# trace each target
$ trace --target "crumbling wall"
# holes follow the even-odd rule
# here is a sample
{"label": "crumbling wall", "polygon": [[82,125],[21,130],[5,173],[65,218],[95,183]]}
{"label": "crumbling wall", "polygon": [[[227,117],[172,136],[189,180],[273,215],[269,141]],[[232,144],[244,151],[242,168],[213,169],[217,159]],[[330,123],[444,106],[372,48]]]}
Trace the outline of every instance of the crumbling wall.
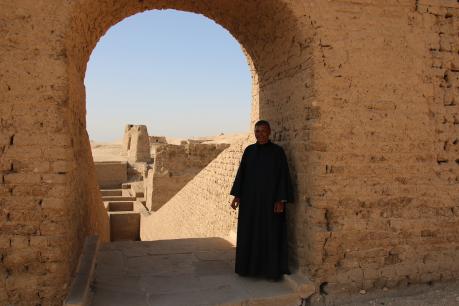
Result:
{"label": "crumbling wall", "polygon": [[132,133],[131,128],[132,130],[133,126],[132,124],[127,124],[125,127],[124,131],[122,144],[121,151],[121,155],[123,156],[127,156],[129,151],[131,147],[131,141]]}
{"label": "crumbling wall", "polygon": [[121,155],[126,156],[129,163],[143,162],[147,162],[151,161],[150,144],[150,140],[147,129],[146,125],[136,125],[128,124],[125,128],[123,139]]}
{"label": "crumbling wall", "polygon": [[167,144],[167,140],[165,136],[151,136],[149,137],[150,143],[150,145],[153,145],[157,144],[161,145],[163,144]]}
{"label": "crumbling wall", "polygon": [[146,191],[145,189],[146,203],[148,209],[156,211],[169,200],[215,158],[229,145],[225,144],[194,144],[188,143],[184,145],[164,145],[156,147],[154,153],[155,161],[153,165],[153,169],[149,171],[145,181]]}
{"label": "crumbling wall", "polygon": [[301,269],[313,276],[323,294],[387,286],[403,286],[411,283],[455,279],[459,276],[459,234],[459,218],[457,200],[459,195],[455,144],[457,133],[455,122],[458,92],[454,64],[458,58],[458,4],[453,1],[310,1],[306,6],[317,32],[314,42],[314,89],[317,94],[311,107],[303,110],[308,116],[307,142],[302,149],[302,168],[296,168],[299,202],[293,220],[304,213],[304,221],[296,224],[297,229],[294,242],[304,246],[304,252],[298,252]]}

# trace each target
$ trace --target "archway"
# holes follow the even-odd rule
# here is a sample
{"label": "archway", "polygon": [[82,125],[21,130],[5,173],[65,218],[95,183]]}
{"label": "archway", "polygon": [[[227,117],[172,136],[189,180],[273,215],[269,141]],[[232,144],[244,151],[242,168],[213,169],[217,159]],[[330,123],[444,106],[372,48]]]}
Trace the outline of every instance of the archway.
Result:
{"label": "archway", "polygon": [[[312,51],[310,44],[313,38],[312,32],[306,32],[308,20],[303,13],[304,9],[300,1],[285,2],[280,0],[238,1],[213,1],[209,0],[195,1],[113,1],[97,2],[82,0],[75,4],[72,16],[71,26],[67,36],[68,75],[70,87],[69,100],[71,112],[68,117],[69,127],[72,134],[75,158],[81,167],[76,172],[76,183],[71,191],[75,194],[83,194],[87,197],[79,200],[87,205],[86,210],[75,208],[80,219],[80,228],[85,229],[77,233],[80,242],[87,232],[104,232],[100,219],[100,215],[97,211],[98,199],[89,192],[93,190],[94,174],[88,139],[85,127],[85,91],[83,81],[89,57],[98,40],[110,27],[126,17],[146,10],[161,9],[173,9],[201,14],[213,20],[228,30],[239,42],[247,56],[253,75],[252,98],[252,122],[260,118],[267,119],[272,123],[274,132],[273,137],[275,141],[283,145],[289,158],[294,182],[305,182],[306,173],[296,171],[304,161],[304,154],[309,135],[304,122],[307,110],[311,108],[314,94]],[[293,206],[288,210],[290,229],[290,251],[293,267],[305,267],[307,245],[297,242],[307,228],[303,211],[305,207]],[[227,182],[231,180],[232,170],[239,160],[238,152],[234,151],[230,154],[233,168],[222,172]],[[296,199],[300,199],[307,186],[296,184]],[[218,192],[223,199],[224,192]]]}
{"label": "archway", "polygon": [[211,20],[202,15],[174,10],[150,10],[126,18],[110,28],[97,44],[89,60],[85,77],[87,116],[87,130],[91,140],[99,142],[111,142],[121,140],[123,127],[128,123],[146,124],[149,134],[181,139],[189,137],[209,137],[214,135],[246,132],[250,124],[251,76],[246,57],[239,44],[229,32]]}

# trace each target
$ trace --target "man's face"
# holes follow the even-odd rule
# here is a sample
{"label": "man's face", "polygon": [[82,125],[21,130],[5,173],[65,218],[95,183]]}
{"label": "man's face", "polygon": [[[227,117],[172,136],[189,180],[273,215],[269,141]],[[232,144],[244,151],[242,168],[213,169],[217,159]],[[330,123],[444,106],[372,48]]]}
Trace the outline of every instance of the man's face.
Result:
{"label": "man's face", "polygon": [[254,132],[258,143],[263,144],[268,142],[271,131],[269,127],[265,125],[258,125],[260,126],[256,126]]}

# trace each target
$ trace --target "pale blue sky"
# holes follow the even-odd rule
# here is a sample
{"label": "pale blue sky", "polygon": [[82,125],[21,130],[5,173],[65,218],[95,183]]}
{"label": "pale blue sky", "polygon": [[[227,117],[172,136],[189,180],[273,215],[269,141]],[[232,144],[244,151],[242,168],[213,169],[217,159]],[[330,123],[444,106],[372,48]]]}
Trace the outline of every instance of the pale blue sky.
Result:
{"label": "pale blue sky", "polygon": [[94,50],[88,64],[85,81],[87,98],[87,126],[90,139],[100,141],[110,141],[121,139],[125,123],[146,124],[150,135],[162,135],[176,137],[207,136],[222,133],[246,132],[249,128],[251,93],[251,77],[247,61],[238,43],[229,32],[213,21],[201,15],[170,10],[150,11],[132,16],[113,26],[101,39]]}

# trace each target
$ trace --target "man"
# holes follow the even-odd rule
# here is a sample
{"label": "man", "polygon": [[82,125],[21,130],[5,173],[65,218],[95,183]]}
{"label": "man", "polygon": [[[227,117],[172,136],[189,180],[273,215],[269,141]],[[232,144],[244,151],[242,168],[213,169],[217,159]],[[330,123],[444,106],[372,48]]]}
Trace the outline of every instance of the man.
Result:
{"label": "man", "polygon": [[235,272],[242,276],[257,276],[275,280],[281,279],[283,274],[288,273],[287,252],[287,242],[285,216],[285,204],[292,201],[292,190],[288,166],[285,154],[282,147],[271,142],[269,138],[271,131],[268,121],[261,120],[256,123],[254,132],[257,142],[247,147],[244,151],[236,177],[230,194],[234,196],[231,206],[234,210],[239,207],[238,219],[236,255]]}

